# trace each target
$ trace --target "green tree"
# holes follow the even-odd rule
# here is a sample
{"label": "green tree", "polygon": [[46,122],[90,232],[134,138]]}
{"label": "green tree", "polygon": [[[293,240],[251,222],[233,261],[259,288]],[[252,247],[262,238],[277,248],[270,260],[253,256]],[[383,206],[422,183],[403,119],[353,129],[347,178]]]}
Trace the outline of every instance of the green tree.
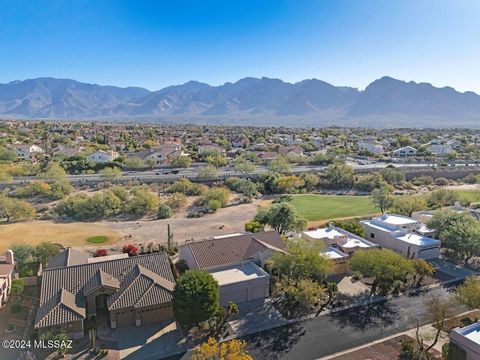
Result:
{"label": "green tree", "polygon": [[118,178],[122,175],[122,170],[117,167],[106,167],[100,171],[100,176],[104,179],[110,181],[112,181]]}
{"label": "green tree", "polygon": [[394,186],[398,186],[405,182],[405,174],[398,170],[393,169],[395,168],[386,167],[380,171],[380,173],[385,181],[390,185]]}
{"label": "green tree", "polygon": [[12,281],[11,288],[11,293],[14,295],[18,296],[22,294],[24,290],[24,283],[23,279],[15,279]]}
{"label": "green tree", "polygon": [[276,203],[267,208],[259,208],[255,217],[255,221],[257,221],[264,225],[269,225],[278,232],[282,234],[289,231],[297,231],[305,229],[306,225],[305,218],[301,217],[293,206],[285,202]]}
{"label": "green tree", "polygon": [[218,284],[211,274],[204,271],[196,270],[188,270],[177,280],[173,294],[173,310],[175,317],[179,323],[188,328],[198,325],[200,322],[205,321],[214,315],[217,311],[219,307],[219,289]]}
{"label": "green tree", "polygon": [[282,193],[292,193],[301,188],[305,185],[305,182],[300,177],[292,175],[293,176],[281,176],[281,177],[277,179],[276,186],[278,191]]}
{"label": "green tree", "polygon": [[276,292],[284,295],[286,307],[291,314],[294,310],[302,312],[310,310],[315,305],[325,302],[327,297],[325,287],[321,284],[311,279],[305,278],[307,279],[301,279],[297,281],[292,281],[289,279],[283,279],[276,284]]}
{"label": "green tree", "polygon": [[190,157],[188,156],[178,156],[171,161],[171,165],[178,168],[189,168],[191,165],[192,161]]}
{"label": "green tree", "polygon": [[65,178],[67,174],[63,167],[60,166],[57,162],[51,161],[50,161],[41,173],[40,176],[41,178],[49,180],[59,180]]}
{"label": "green tree", "polygon": [[405,258],[401,255],[391,250],[385,249],[371,249],[356,251],[350,260],[349,266],[352,271],[361,273],[363,276],[373,278],[373,282],[371,290],[371,296],[377,292],[377,288],[381,289],[383,293],[388,293],[396,281],[400,281],[404,282],[408,274],[414,273],[414,268],[413,261]]}
{"label": "green tree", "polygon": [[455,297],[457,301],[466,306],[471,310],[478,309],[480,308],[480,279],[477,277],[467,277],[462,285],[458,286],[455,293]]}
{"label": "green tree", "polygon": [[322,282],[333,270],[333,262],[321,254],[319,248],[307,242],[303,241],[287,242],[287,252],[275,252],[272,257],[268,261],[272,269],[272,271],[282,278],[286,278],[295,281],[303,279],[314,279]]}
{"label": "green tree", "polygon": [[382,211],[380,212],[385,212],[393,203],[393,197],[389,188],[388,185],[384,185],[379,188],[373,190],[371,194],[372,200],[375,205]]}
{"label": "green tree", "polygon": [[254,233],[263,231],[264,229],[264,227],[260,222],[256,221],[253,220],[244,224],[245,231]]}
{"label": "green tree", "polygon": [[25,201],[8,197],[4,195],[0,195],[0,219],[5,219],[7,223],[13,220],[16,221],[29,220],[35,216],[35,210],[32,205]]}
{"label": "green tree", "polygon": [[300,174],[300,178],[304,181],[304,186],[308,191],[312,191],[316,189],[320,181],[319,177],[313,173],[309,172],[308,172]]}
{"label": "green tree", "polygon": [[458,212],[446,209],[448,210],[438,210],[427,223],[428,227],[436,230],[442,242],[442,246],[455,251],[463,255],[466,264],[472,256],[480,255],[480,223],[472,217],[469,213],[463,212]]}
{"label": "green tree", "polygon": [[216,167],[210,164],[199,168],[198,170],[197,177],[203,179],[216,179],[219,175],[218,171]]}
{"label": "green tree", "polygon": [[27,263],[33,259],[33,257],[34,249],[32,245],[19,243],[12,246],[11,248],[14,253],[15,260],[19,269],[20,269]]}
{"label": "green tree", "polygon": [[158,209],[160,202],[158,196],[154,193],[148,190],[139,190],[135,192],[132,198],[127,201],[126,208],[127,212],[138,215],[144,215],[152,213]]}
{"label": "green tree", "polygon": [[43,268],[45,268],[47,263],[51,259],[60,252],[60,247],[59,245],[47,242],[43,242],[41,243],[35,247],[34,252],[34,256],[37,260],[38,262],[42,264]]}
{"label": "green tree", "polygon": [[353,168],[349,165],[345,163],[341,162],[337,162],[328,166],[324,174],[324,178],[328,187],[335,189],[349,189],[353,186],[355,178],[355,174]]}
{"label": "green tree", "polygon": [[432,276],[436,271],[435,269],[431,264],[426,261],[422,259],[415,259],[413,263],[415,271],[414,274],[414,281],[416,285],[420,285],[422,281],[425,276]]}
{"label": "green tree", "polygon": [[126,168],[135,169],[142,169],[146,167],[146,165],[145,161],[138,157],[126,157],[124,161],[124,164]]}
{"label": "green tree", "polygon": [[394,212],[398,214],[406,216],[411,217],[414,212],[426,209],[428,207],[426,202],[424,198],[419,196],[398,196],[394,197],[391,206]]}
{"label": "green tree", "polygon": [[170,218],[173,214],[173,209],[172,211],[171,207],[166,204],[160,204],[157,214],[158,219],[166,219]]}
{"label": "green tree", "polygon": [[235,161],[235,169],[236,171],[241,173],[244,175],[248,175],[252,173],[255,169],[255,164],[249,161],[243,157],[238,157]]}
{"label": "green tree", "polygon": [[452,205],[456,202],[460,200],[460,197],[458,193],[452,190],[443,189],[439,189],[432,192],[428,197],[427,202],[430,207],[444,207]]}
{"label": "green tree", "polygon": [[211,200],[217,200],[220,204],[221,207],[225,207],[228,203],[230,195],[230,191],[227,188],[223,187],[213,187],[208,190],[202,195],[201,200],[204,204],[208,204]]}
{"label": "green tree", "polygon": [[290,165],[286,159],[280,156],[268,162],[268,171],[272,173],[278,173],[283,174],[290,173],[291,171]]}

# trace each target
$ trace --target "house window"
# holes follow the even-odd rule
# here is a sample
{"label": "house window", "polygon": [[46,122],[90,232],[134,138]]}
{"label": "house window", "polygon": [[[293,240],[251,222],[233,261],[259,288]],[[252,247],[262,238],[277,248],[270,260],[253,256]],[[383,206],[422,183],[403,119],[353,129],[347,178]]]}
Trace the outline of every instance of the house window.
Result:
{"label": "house window", "polygon": [[370,238],[374,239],[375,238],[375,234],[374,233],[370,233]]}

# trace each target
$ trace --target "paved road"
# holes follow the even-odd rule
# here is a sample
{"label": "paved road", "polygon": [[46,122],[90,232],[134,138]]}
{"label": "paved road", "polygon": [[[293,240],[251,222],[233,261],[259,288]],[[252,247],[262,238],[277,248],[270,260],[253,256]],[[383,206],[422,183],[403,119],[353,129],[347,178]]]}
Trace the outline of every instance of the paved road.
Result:
{"label": "paved road", "polygon": [[[414,328],[417,318],[422,325],[430,322],[426,316],[426,303],[432,294],[438,294],[442,296],[447,296],[449,290],[439,288],[423,294],[396,298],[392,300],[360,308],[345,311],[334,314],[328,315],[266,331],[245,337],[248,344],[248,350],[255,359],[267,360],[272,359],[287,359],[304,360],[315,359],[354,347],[366,344],[372,341]],[[459,314],[467,310],[461,306],[453,305],[451,310],[455,314]]]}
{"label": "paved road", "polygon": [[[128,182],[134,180],[138,180],[146,182],[172,182],[181,178],[198,179],[198,166],[186,169],[178,169],[178,174],[168,173],[162,173],[166,170],[130,171],[124,171],[122,175],[115,181],[122,182]],[[105,180],[98,174],[83,174],[81,175],[69,175],[68,178],[72,183],[95,183]],[[350,162],[349,163],[354,169],[366,171],[384,168],[390,164],[387,163],[371,163],[361,164]],[[300,173],[312,171],[321,172],[325,170],[326,166],[299,165],[291,167],[292,173]],[[218,173],[220,178],[224,178],[230,176],[236,176],[243,177],[244,175],[238,172],[232,167],[225,167],[219,169]],[[421,163],[409,164],[405,166],[401,164],[395,164],[396,168],[409,169],[427,169],[431,164]],[[16,177],[8,184],[19,184],[30,181],[35,179],[35,177]],[[255,170],[248,175],[249,177],[258,175],[263,172],[267,171],[267,166],[257,166]]]}

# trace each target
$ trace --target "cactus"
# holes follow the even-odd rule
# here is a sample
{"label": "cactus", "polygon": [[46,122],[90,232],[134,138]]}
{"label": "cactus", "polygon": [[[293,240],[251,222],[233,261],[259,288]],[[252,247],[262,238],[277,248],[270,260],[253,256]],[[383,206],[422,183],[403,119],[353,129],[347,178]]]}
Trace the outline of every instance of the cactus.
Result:
{"label": "cactus", "polygon": [[170,254],[172,252],[173,248],[173,233],[172,233],[170,228],[170,224],[168,224],[167,227],[167,250]]}

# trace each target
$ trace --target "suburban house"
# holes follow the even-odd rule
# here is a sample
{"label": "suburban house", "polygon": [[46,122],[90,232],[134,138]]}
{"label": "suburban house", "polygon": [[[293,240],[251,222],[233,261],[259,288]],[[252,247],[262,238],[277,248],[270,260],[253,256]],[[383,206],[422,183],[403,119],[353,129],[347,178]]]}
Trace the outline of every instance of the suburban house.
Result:
{"label": "suburban house", "polygon": [[445,144],[430,144],[427,149],[430,154],[437,156],[442,157],[454,152],[455,150],[449,146]]}
{"label": "suburban house", "polygon": [[349,232],[330,223],[328,227],[311,230],[302,232],[302,237],[313,243],[320,242],[325,246],[329,247],[331,246],[341,250],[341,251],[349,256],[353,255],[354,252],[360,249],[365,249],[378,248],[377,244],[364,239],[359,236]]}
{"label": "suburban house", "polygon": [[285,252],[286,248],[285,244],[278,233],[274,231],[249,234],[233,234],[202,241],[189,243],[179,246],[179,258],[185,261],[190,269],[198,269],[208,271],[217,280],[220,290],[220,303],[224,305],[231,301],[238,303],[269,297],[269,287],[270,275],[261,268],[275,251]]}
{"label": "suburban house", "polygon": [[359,151],[363,151],[374,154],[375,155],[382,155],[384,152],[384,147],[380,144],[377,142],[372,142],[358,141],[357,146]]}
{"label": "suburban house", "polygon": [[12,147],[11,148],[16,151],[16,154],[19,160],[35,160],[35,157],[45,152],[43,148],[37,145],[21,144],[14,144],[10,146]]}
{"label": "suburban house", "polygon": [[375,243],[384,248],[390,249],[400,253],[405,257],[427,259],[438,258],[440,254],[440,241],[425,235],[433,232],[419,221],[409,217],[384,213],[382,216],[376,217],[369,220],[360,221],[364,229],[366,236],[370,241]]}
{"label": "suburban house", "polygon": [[105,163],[110,162],[114,160],[119,157],[118,153],[112,150],[106,151],[102,150],[98,150],[98,151],[92,153],[87,156],[87,160],[90,162],[97,163]]}
{"label": "suburban house", "polygon": [[480,322],[479,322],[460,328],[456,328],[451,330],[450,335],[450,342],[456,345],[464,351],[466,356],[462,359],[469,360],[475,360],[480,359]]}
{"label": "suburban house", "polygon": [[7,302],[9,294],[10,294],[13,277],[14,267],[14,255],[12,250],[7,250],[4,256],[0,257],[0,308]]}
{"label": "suburban house", "polygon": [[85,262],[85,257],[79,251],[68,249],[52,260],[43,273],[40,295],[40,302],[34,326],[39,331],[46,331],[52,328],[61,329],[69,333],[75,338],[80,338],[84,336],[84,321],[95,317],[98,323],[103,321],[112,328],[129,325],[141,326],[143,324],[173,319],[172,304],[172,294],[175,284],[168,257],[164,252],[123,258],[95,258],[94,262]]}
{"label": "suburban house", "polygon": [[79,146],[70,147],[61,145],[54,150],[54,154],[57,155],[61,155],[68,158],[69,157],[73,157],[79,155],[86,150],[85,147]]}
{"label": "suburban house", "polygon": [[302,237],[312,243],[319,243],[327,248],[321,251],[326,256],[334,261],[335,267],[335,273],[339,274],[348,272],[348,259],[352,256],[354,252],[360,249],[365,250],[378,247],[378,245],[364,239],[341,228],[336,227],[331,222],[328,227],[311,230],[302,232]]}
{"label": "suburban house", "polygon": [[397,158],[414,157],[416,156],[417,152],[417,151],[414,147],[410,146],[404,146],[406,147],[402,147],[393,151],[393,157]]}
{"label": "suburban house", "polygon": [[304,156],[304,152],[302,148],[300,146],[296,146],[292,145],[293,146],[288,146],[280,147],[277,152],[283,156]]}
{"label": "suburban house", "polygon": [[[477,220],[480,220],[480,210],[466,207],[462,206],[459,202],[454,202],[456,203],[452,206],[443,207],[442,210],[451,210],[457,212],[467,212],[473,217]],[[423,222],[428,222],[433,216],[438,209],[436,210],[424,210],[412,213],[412,217],[417,220]],[[434,230],[436,229],[432,229],[432,231]]]}
{"label": "suburban house", "polygon": [[169,145],[163,145],[139,152],[126,153],[126,156],[131,158],[133,157],[137,157],[145,161],[151,161],[157,165],[165,163],[170,160],[183,156],[187,156],[187,154],[183,152],[181,145],[173,144]]}

